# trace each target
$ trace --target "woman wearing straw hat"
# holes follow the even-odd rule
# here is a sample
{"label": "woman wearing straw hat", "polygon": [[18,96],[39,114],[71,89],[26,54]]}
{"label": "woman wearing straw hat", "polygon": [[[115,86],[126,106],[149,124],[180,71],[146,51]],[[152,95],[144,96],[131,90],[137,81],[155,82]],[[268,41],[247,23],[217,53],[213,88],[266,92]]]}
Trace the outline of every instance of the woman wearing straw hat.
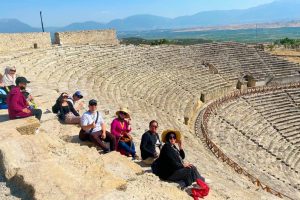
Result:
{"label": "woman wearing straw hat", "polygon": [[[184,181],[186,187],[189,186],[198,179],[205,180],[199,173],[196,167],[189,163],[186,163],[182,160],[185,158],[185,154],[183,148],[181,136],[181,132],[174,130],[164,130],[161,137],[163,142],[165,143],[161,151],[158,159],[152,164],[152,171],[162,179],[171,181],[175,182]],[[177,142],[179,149],[175,145]]]}
{"label": "woman wearing straw hat", "polygon": [[121,154],[124,154],[128,156],[132,156],[134,160],[139,158],[138,157],[135,150],[135,146],[130,135],[131,130],[131,122],[130,124],[131,119],[127,108],[123,107],[121,107],[116,113],[117,118],[114,119],[111,124],[111,133],[116,137],[117,143],[117,150],[121,152]]}

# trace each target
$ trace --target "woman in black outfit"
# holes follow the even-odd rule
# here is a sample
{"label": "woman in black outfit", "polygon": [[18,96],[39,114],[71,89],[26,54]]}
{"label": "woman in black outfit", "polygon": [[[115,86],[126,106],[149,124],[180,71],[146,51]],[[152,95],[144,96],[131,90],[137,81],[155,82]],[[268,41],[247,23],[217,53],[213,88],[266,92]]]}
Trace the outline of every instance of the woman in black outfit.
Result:
{"label": "woman in black outfit", "polygon": [[68,101],[68,94],[63,92],[57,100],[55,104],[52,108],[53,113],[57,113],[60,120],[65,123],[68,124],[80,124],[80,117],[79,113],[75,110],[73,105],[72,103]]}
{"label": "woman in black outfit", "polygon": [[[181,136],[179,131],[168,130],[163,132],[162,137],[162,141],[166,143],[163,146],[158,159],[153,163],[152,168],[156,172],[153,172],[162,179],[171,181],[175,182],[184,181],[186,187],[189,186],[198,179],[205,181],[205,180],[199,173],[196,167],[189,163],[184,163],[183,159],[185,158],[185,154],[182,146],[182,142],[180,139]],[[176,141],[178,143],[179,149],[175,146]]]}

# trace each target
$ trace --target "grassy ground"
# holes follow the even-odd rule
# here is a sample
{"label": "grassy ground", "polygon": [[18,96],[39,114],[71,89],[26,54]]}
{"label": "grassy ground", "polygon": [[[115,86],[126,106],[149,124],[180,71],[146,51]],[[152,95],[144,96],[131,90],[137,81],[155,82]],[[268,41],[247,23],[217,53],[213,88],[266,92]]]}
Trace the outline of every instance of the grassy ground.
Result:
{"label": "grassy ground", "polygon": [[292,49],[278,48],[277,48],[272,51],[268,51],[271,53],[275,55],[279,56],[292,62],[299,63],[300,65],[300,49],[296,50]]}

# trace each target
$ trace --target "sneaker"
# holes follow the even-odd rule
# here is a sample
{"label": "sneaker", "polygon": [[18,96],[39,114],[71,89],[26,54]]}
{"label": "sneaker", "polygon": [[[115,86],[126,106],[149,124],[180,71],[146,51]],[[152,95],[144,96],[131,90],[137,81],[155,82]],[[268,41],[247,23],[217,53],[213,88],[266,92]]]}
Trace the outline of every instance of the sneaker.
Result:
{"label": "sneaker", "polygon": [[45,114],[52,113],[49,109],[45,109],[47,110],[42,114]]}
{"label": "sneaker", "polygon": [[104,150],[103,151],[104,155],[105,154],[110,152],[110,150],[108,149]]}
{"label": "sneaker", "polygon": [[134,160],[140,160],[139,156],[136,154],[131,158]]}

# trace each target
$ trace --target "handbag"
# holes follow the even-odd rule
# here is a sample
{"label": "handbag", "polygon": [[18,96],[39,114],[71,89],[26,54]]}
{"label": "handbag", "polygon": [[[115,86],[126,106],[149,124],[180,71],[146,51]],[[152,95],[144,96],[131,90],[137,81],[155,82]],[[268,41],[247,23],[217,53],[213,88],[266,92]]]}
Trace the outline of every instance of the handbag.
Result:
{"label": "handbag", "polygon": [[[79,139],[82,141],[88,141],[90,137],[88,136],[92,133],[93,129],[93,128],[88,132],[90,133],[86,133],[81,127],[81,129],[79,133]],[[99,114],[97,110],[97,116],[95,122],[95,124],[98,120],[98,118]]]}
{"label": "handbag", "polygon": [[128,134],[122,134],[124,135],[120,137],[119,141],[122,142],[128,143],[132,141],[132,136],[131,136]]}

